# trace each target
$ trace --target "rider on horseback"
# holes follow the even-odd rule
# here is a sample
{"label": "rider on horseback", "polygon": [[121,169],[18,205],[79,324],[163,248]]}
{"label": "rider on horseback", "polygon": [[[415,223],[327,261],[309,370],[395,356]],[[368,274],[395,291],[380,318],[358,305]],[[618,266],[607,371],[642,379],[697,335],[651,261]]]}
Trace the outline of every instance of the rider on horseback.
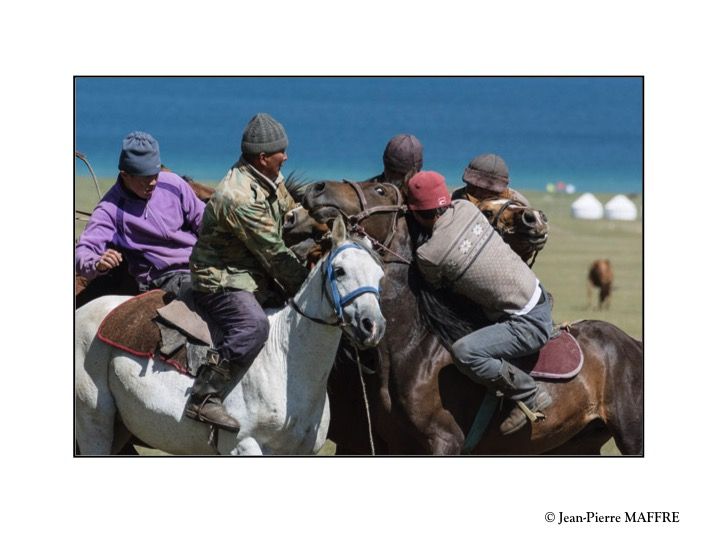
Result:
{"label": "rider on horseback", "polygon": [[464,199],[477,204],[485,200],[502,198],[517,201],[526,206],[530,206],[528,200],[520,193],[513,189],[509,188],[509,172],[506,163],[500,156],[493,154],[482,154],[475,157],[466,168],[462,179],[466,186],[453,191],[452,200]]}
{"label": "rider on horseback", "polygon": [[400,134],[393,137],[386,146],[383,156],[384,169],[383,172],[368,180],[381,183],[391,183],[403,189],[407,180],[422,169],[423,161],[423,147],[419,140],[413,135],[405,134]]}
{"label": "rider on horseback", "polygon": [[222,339],[217,345],[217,355],[209,356],[209,363],[202,368],[194,384],[186,412],[189,417],[235,431],[239,428],[237,421],[226,412],[221,400],[230,382],[239,378],[247,371],[267,339],[269,330],[268,318],[260,305],[275,297],[274,284],[280,286],[287,297],[295,295],[309,273],[284,243],[282,237],[283,216],[296,204],[287,190],[280,169],[287,158],[288,139],[283,126],[268,114],[259,113],[250,120],[244,131],[241,144],[242,156],[231,168],[206,206],[200,236],[190,258],[190,264],[195,301],[205,312],[215,327],[222,332]]}
{"label": "rider on horseback", "polygon": [[119,162],[119,174],[116,184],[107,192],[93,212],[76,245],[75,258],[76,273],[89,281],[120,265],[124,256],[128,261],[128,269],[142,291],[159,288],[177,293],[183,284],[190,282],[189,259],[192,248],[196,241],[204,206],[184,180],[172,172],[162,170],[158,142],[149,134],[137,131],[127,135],[123,141]]}
{"label": "rider on horseback", "polygon": [[509,363],[509,359],[518,358],[539,350],[548,340],[552,331],[551,305],[535,274],[494,231],[483,214],[473,204],[463,200],[452,201],[443,177],[438,172],[420,172],[409,180],[407,203],[415,220],[429,236],[417,246],[416,258],[423,277],[434,287],[447,287],[479,304],[487,318],[494,322],[467,335],[453,344],[453,354],[457,367],[471,379],[493,390],[498,390],[519,404],[501,424],[500,429],[504,435],[518,431],[534,413],[549,406],[552,398],[531,376]]}

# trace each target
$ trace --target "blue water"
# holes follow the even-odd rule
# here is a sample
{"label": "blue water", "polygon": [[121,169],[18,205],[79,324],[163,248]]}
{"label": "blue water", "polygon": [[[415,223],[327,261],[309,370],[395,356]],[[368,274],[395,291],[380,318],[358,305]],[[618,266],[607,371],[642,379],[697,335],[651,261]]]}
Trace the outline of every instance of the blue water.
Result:
{"label": "blue water", "polygon": [[[75,78],[75,149],[86,154],[99,177],[113,177],[117,171],[117,160],[122,138],[133,129],[151,132],[159,141],[163,163],[177,172],[206,180],[219,180],[238,156],[242,131],[248,120],[257,112],[268,112],[284,125],[290,139],[285,174],[293,170],[312,180],[335,178],[366,179],[382,170],[382,155],[386,142],[397,133],[414,133],[425,147],[425,169],[436,170],[445,175],[450,185],[460,185],[463,168],[477,154],[491,152],[501,155],[510,167],[511,185],[520,189],[543,189],[548,182],[562,181],[574,184],[578,191],[615,192],[640,192],[642,188],[642,80],[636,77],[460,78]],[[83,164],[77,160],[78,174],[87,175]]]}

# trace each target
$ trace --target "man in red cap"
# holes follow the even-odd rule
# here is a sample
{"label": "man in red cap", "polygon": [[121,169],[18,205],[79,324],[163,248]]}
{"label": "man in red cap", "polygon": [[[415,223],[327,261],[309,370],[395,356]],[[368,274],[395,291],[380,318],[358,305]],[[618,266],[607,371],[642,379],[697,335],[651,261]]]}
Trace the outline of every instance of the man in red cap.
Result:
{"label": "man in red cap", "polygon": [[551,305],[542,286],[533,272],[494,230],[485,217],[473,204],[465,200],[452,201],[444,177],[433,171],[423,171],[413,176],[408,182],[407,204],[414,218],[431,236],[417,248],[416,257],[423,278],[435,288],[445,287],[465,296],[480,306],[491,324],[475,331],[455,342],[452,350],[456,365],[464,374],[493,391],[498,390],[518,404],[500,426],[502,434],[512,434],[526,424],[528,417],[535,419],[545,417],[537,413],[551,405],[551,397],[532,377],[507,361],[539,350],[548,340],[552,331]]}

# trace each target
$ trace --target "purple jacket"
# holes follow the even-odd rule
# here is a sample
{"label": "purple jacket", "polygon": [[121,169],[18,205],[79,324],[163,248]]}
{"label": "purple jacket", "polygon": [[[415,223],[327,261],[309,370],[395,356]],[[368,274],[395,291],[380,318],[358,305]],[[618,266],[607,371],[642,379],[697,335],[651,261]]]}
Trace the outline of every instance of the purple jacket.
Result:
{"label": "purple jacket", "polygon": [[99,273],[94,266],[108,247],[120,251],[128,263],[130,273],[140,284],[146,284],[169,270],[187,270],[192,249],[196,241],[205,207],[185,181],[174,173],[164,171],[159,173],[157,185],[149,200],[140,199],[123,186],[119,176],[115,185],[107,192],[93,212],[87,226],[76,244],[75,257],[75,269],[77,274],[93,280]]}

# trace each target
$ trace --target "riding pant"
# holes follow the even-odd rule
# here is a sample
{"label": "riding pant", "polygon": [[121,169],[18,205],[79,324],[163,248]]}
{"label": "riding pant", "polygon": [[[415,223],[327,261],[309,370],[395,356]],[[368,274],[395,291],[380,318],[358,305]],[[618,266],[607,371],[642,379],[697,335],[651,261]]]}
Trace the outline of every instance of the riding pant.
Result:
{"label": "riding pant", "polygon": [[496,323],[473,332],[455,342],[452,347],[456,364],[459,370],[476,382],[488,386],[490,382],[500,377],[503,361],[522,357],[537,351],[549,340],[553,327],[551,311],[551,304],[548,300],[547,294],[543,289],[538,303],[526,314],[518,316],[514,315],[502,318]]}
{"label": "riding pant", "polygon": [[243,373],[248,369],[264,345],[269,335],[269,322],[266,314],[252,293],[242,290],[228,290],[212,293],[206,293],[194,291],[194,299],[198,307],[203,311],[212,327],[222,332],[222,338],[216,347],[221,357],[242,368]]}

